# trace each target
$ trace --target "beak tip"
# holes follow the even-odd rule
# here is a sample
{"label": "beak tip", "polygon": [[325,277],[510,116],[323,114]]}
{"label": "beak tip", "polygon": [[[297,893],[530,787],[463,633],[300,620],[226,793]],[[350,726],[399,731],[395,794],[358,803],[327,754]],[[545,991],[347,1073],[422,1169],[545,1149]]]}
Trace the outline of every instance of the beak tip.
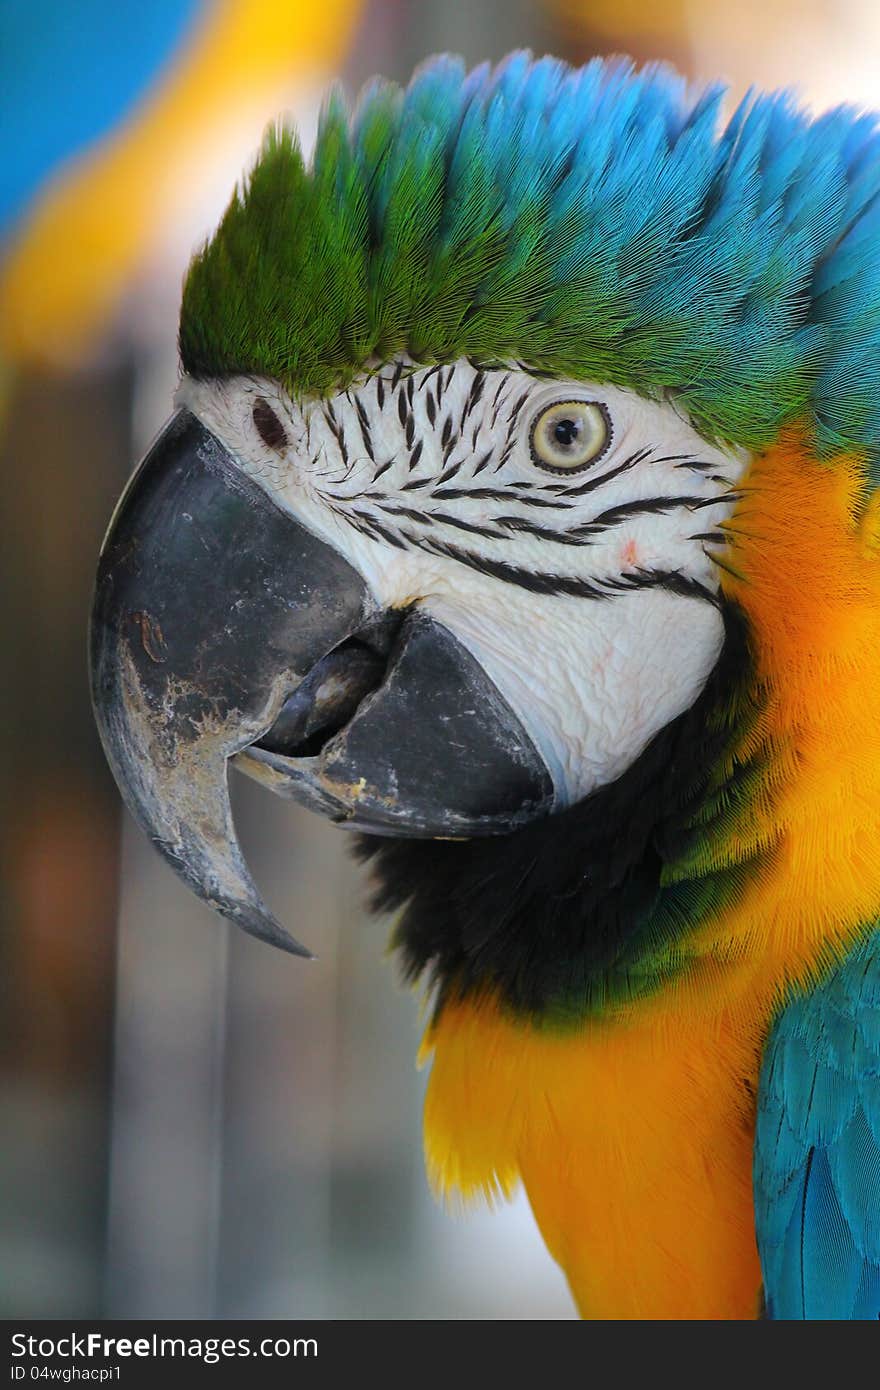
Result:
{"label": "beak tip", "polygon": [[287,936],[289,944],[283,947],[288,953],[308,961],[313,961],[317,960],[317,956],[301,943],[291,936]]}
{"label": "beak tip", "polygon": [[292,935],[268,912],[241,910],[241,905],[236,904],[233,911],[225,910],[221,905],[220,910],[245,932],[261,941],[276,947],[293,956],[308,960],[312,960],[316,958],[312,952]]}

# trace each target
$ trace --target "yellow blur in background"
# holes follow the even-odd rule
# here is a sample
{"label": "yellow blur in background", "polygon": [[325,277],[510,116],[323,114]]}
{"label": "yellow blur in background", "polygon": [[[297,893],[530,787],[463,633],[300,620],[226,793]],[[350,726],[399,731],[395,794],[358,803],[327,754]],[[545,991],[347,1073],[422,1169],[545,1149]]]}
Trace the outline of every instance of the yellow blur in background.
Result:
{"label": "yellow blur in background", "polygon": [[[101,534],[130,467],[167,414],[177,375],[175,339],[180,280],[192,250],[210,232],[269,120],[285,111],[311,140],[322,91],[338,76],[351,93],[375,71],[405,82],[415,63],[444,48],[476,62],[524,45],[581,63],[594,53],[629,52],[638,60],[669,59],[697,81],[726,77],[736,98],[749,87],[795,86],[817,109],[841,101],[880,106],[880,81],[870,57],[880,51],[880,14],[869,0],[747,0],[735,7],[702,0],[470,0],[220,0],[195,6],[179,42],[108,130],[57,161],[35,185],[0,242],[0,431],[7,512],[0,558],[8,618],[0,770],[3,1052],[0,1062],[0,1316],[147,1317],[567,1318],[574,1315],[563,1279],[542,1248],[524,1203],[453,1220],[433,1205],[422,1170],[418,1002],[400,989],[383,954],[388,925],[366,919],[363,883],[336,828],[236,778],[236,815],[246,856],[276,914],[319,954],[314,964],[289,959],[229,929],[185,892],[122,813],[91,722],[85,668],[87,614]],[[0,45],[0,76],[28,56]]]}
{"label": "yellow blur in background", "polygon": [[195,26],[136,107],[96,148],[80,152],[39,192],[7,252],[0,287],[0,352],[17,361],[71,365],[92,349],[126,289],[156,246],[162,249],[167,227],[197,219],[221,173],[233,181],[267,121],[342,68],[362,6],[355,0],[218,0],[202,9]]}

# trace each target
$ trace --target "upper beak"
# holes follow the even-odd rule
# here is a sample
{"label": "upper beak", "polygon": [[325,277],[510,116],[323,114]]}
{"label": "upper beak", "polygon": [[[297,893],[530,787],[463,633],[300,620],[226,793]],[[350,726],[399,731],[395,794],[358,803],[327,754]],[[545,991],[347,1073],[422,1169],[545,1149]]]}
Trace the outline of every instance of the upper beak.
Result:
{"label": "upper beak", "polygon": [[239,754],[245,770],[306,804],[359,828],[426,835],[484,834],[508,830],[549,809],[554,794],[549,772],[517,718],[472,656],[447,630],[416,609],[391,614],[381,611],[360,574],[335,550],[274,503],[194,416],[184,409],[172,417],[133,476],[114,513],[100,558],[91,626],[92,698],[105,752],[126,802],[159,851],[195,892],[250,933],[297,954],[310,955],[276,920],[263,902],[244,861],[231,820],[226,763]]}

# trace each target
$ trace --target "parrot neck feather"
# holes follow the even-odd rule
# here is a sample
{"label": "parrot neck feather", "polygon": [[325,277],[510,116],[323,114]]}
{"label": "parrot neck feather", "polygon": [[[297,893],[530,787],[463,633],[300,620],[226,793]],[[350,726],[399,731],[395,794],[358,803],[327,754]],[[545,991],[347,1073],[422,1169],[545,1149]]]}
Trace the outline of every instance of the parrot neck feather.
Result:
{"label": "parrot neck feather", "polygon": [[709,823],[721,822],[745,789],[741,770],[732,768],[728,754],[747,714],[753,721],[758,711],[748,709],[751,665],[744,621],[735,604],[725,609],[725,639],[720,658],[695,704],[663,729],[620,777],[566,810],[505,836],[453,841],[360,839],[359,855],[374,862],[377,908],[404,908],[393,937],[410,980],[428,973],[441,998],[497,994],[515,1014],[562,1024],[603,1008],[611,1000],[650,992],[678,968],[686,949],[681,935],[728,900],[736,887],[736,873],[726,865],[696,880],[667,881],[671,866],[698,853]]}
{"label": "parrot neck feather", "polygon": [[432,1067],[424,1111],[428,1167],[439,1190],[469,1198],[509,1195],[521,1179],[549,1248],[565,1270],[584,1315],[604,1318],[745,1317],[758,1313],[759,1265],[755,1246],[752,1162],[758,1070],[766,1039],[779,1006],[833,969],[880,917],[880,563],[880,509],[865,505],[865,461],[843,455],[827,465],[815,458],[804,435],[790,434],[752,463],[731,528],[731,564],[723,590],[747,617],[759,706],[730,753],[732,772],[718,784],[749,789],[691,863],[679,863],[673,873],[694,876],[725,864],[742,866],[740,891],[722,911],[707,914],[689,937],[691,963],[662,989],[566,1031],[530,1026],[493,997],[450,1000],[431,1021],[421,1056]]}

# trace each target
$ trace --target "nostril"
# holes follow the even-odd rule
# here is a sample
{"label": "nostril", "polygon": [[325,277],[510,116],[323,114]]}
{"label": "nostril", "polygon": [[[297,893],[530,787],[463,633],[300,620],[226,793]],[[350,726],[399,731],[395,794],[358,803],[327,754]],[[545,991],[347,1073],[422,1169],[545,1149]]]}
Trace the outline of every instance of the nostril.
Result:
{"label": "nostril", "polygon": [[286,757],[313,757],[320,753],[325,744],[351,720],[362,701],[380,685],[386,669],[387,657],[356,639],[349,639],[322,658],[285,702],[272,728],[257,742],[256,746]]}

